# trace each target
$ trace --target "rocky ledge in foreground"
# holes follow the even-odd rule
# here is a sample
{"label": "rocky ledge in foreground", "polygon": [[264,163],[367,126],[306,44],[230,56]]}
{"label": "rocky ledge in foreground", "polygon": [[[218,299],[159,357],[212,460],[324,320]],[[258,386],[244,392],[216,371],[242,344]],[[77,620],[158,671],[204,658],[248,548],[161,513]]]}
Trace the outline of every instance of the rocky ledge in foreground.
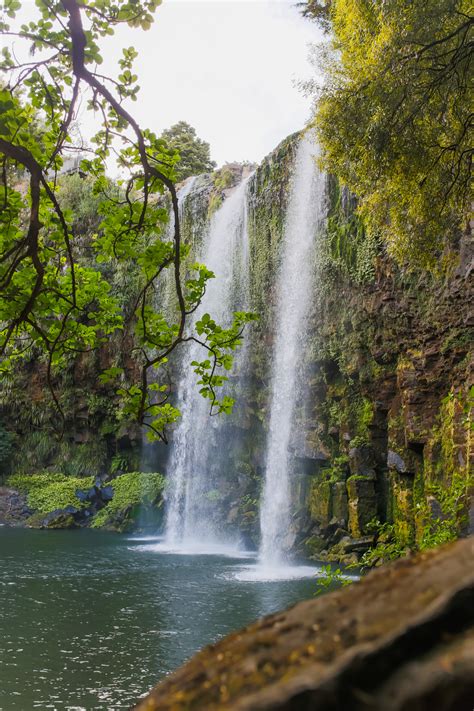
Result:
{"label": "rocky ledge in foreground", "polygon": [[469,538],[374,571],[358,583],[318,598],[303,602],[285,611],[271,615],[203,650],[159,685],[136,707],[135,711],[257,711],[261,710],[298,711],[375,711],[471,711],[474,707],[474,538]]}

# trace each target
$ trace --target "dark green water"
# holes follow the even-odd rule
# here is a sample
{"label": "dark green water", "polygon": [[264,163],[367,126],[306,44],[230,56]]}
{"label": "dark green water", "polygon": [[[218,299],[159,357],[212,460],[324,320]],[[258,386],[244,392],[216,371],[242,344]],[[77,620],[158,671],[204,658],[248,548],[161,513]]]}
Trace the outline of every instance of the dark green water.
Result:
{"label": "dark green water", "polygon": [[127,709],[158,680],[203,646],[263,615],[313,595],[316,587],[315,578],[268,582],[235,580],[234,576],[247,568],[253,561],[214,555],[178,555],[159,553],[151,542],[106,533],[86,531],[40,531],[0,528],[0,711],[43,709],[66,709],[80,711]]}

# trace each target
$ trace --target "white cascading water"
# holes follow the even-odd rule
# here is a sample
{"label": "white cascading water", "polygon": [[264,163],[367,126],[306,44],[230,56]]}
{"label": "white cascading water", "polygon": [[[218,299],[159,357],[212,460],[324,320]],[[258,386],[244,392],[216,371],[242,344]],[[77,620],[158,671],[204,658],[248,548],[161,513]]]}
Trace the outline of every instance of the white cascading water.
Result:
{"label": "white cascading water", "polygon": [[259,555],[260,564],[265,567],[274,568],[284,564],[285,540],[290,530],[291,504],[291,491],[289,453],[297,394],[301,389],[302,356],[308,337],[308,324],[313,291],[316,234],[324,213],[325,178],[316,167],[315,155],[317,150],[309,136],[303,136],[297,149],[285,225],[277,284],[277,299],[275,311],[276,324],[272,366],[270,423],[268,436],[264,487],[260,513],[261,541]]}
{"label": "white cascading water", "polygon": [[[200,395],[196,375],[188,363],[206,358],[206,352],[199,344],[191,343],[186,352],[186,366],[179,386],[177,403],[182,415],[174,435],[168,468],[168,484],[165,540],[168,545],[178,544],[191,549],[215,544],[219,537],[213,523],[205,512],[205,498],[210,488],[208,472],[209,438],[216,419],[209,416],[209,402]],[[212,219],[201,256],[207,267],[214,272],[216,278],[209,282],[202,302],[190,326],[207,311],[220,324],[227,327],[231,324],[234,310],[241,310],[244,306],[235,295],[233,287],[239,274],[247,273],[247,264],[242,264],[242,260],[246,261],[248,252],[247,219],[247,187],[250,176],[244,179],[218,210]]]}

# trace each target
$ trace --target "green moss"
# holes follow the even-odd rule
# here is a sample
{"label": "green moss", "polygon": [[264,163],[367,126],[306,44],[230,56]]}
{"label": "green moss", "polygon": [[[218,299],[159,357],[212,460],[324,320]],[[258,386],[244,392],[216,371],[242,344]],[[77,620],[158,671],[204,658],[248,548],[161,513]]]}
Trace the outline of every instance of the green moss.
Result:
{"label": "green moss", "polygon": [[412,477],[392,473],[392,480],[393,502],[393,516],[394,534],[396,542],[401,548],[408,547],[413,548],[415,541],[415,532],[413,502],[413,482]]}
{"label": "green moss", "polygon": [[313,535],[304,541],[304,545],[310,557],[315,556],[327,547],[327,540],[321,536]]}
{"label": "green moss", "polygon": [[381,249],[379,242],[373,235],[367,234],[364,223],[357,211],[355,201],[348,191],[343,188],[335,177],[331,176],[328,182],[329,204],[329,213],[327,222],[326,251],[326,256],[335,268],[357,284],[362,285],[373,282],[375,275],[375,260]]}
{"label": "green moss", "polygon": [[218,209],[222,203],[223,200],[222,193],[212,193],[209,200],[208,209],[208,218],[210,218]]}
{"label": "green moss", "polygon": [[331,460],[331,467],[324,469],[322,473],[325,475],[326,479],[333,483],[341,481],[345,481],[347,478],[349,459],[348,455],[342,455],[335,457]]}
{"label": "green moss", "polygon": [[119,476],[110,483],[114,491],[114,496],[104,509],[98,512],[92,523],[92,528],[97,528],[104,527],[113,522],[115,517],[132,512],[132,509],[141,505],[154,505],[162,493],[165,483],[165,478],[160,473],[152,473],[130,472]]}
{"label": "green moss", "polygon": [[373,481],[373,477],[371,477],[364,475],[355,474],[355,475],[350,476],[347,480],[348,484],[349,482],[360,481]]}
{"label": "green moss", "polygon": [[8,478],[8,485],[27,494],[27,501],[30,508],[42,514],[71,505],[79,509],[84,508],[85,504],[76,497],[76,490],[90,488],[93,483],[93,477],[70,477],[57,473],[46,472],[34,475],[14,475]]}
{"label": "green moss", "polygon": [[318,480],[312,482],[309,495],[309,508],[311,519],[323,526],[328,526],[332,513],[332,494],[331,483],[328,481],[316,481]]}
{"label": "green moss", "polygon": [[365,443],[370,442],[370,436],[369,427],[373,421],[374,411],[373,403],[368,399],[361,396],[353,395],[350,400],[349,407],[349,423],[353,432],[358,440],[358,445],[351,442],[351,446],[360,446]]}

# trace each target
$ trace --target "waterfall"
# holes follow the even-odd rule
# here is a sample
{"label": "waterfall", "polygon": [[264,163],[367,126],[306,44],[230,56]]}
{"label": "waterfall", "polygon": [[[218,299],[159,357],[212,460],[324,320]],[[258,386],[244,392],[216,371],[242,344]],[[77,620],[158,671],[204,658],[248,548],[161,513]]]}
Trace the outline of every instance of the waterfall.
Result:
{"label": "waterfall", "polygon": [[301,139],[297,150],[282,244],[280,262],[276,286],[277,294],[275,312],[275,335],[272,361],[270,417],[265,468],[265,478],[260,513],[261,542],[259,556],[262,565],[272,567],[284,562],[285,538],[289,534],[291,511],[291,490],[289,452],[296,405],[303,386],[302,377],[303,356],[308,336],[308,324],[312,299],[315,251],[315,239],[319,223],[323,217],[324,201],[324,176],[318,172],[315,162],[316,147],[308,136]]}
{"label": "waterfall", "polygon": [[[214,492],[210,475],[211,442],[220,419],[209,417],[209,402],[198,393],[197,378],[189,363],[194,360],[202,360],[205,353],[198,344],[193,343],[187,348],[184,368],[178,390],[177,403],[182,415],[174,434],[168,466],[168,483],[165,537],[168,544],[183,543],[192,547],[198,543],[214,543],[219,535],[209,510]],[[205,312],[209,312],[216,321],[226,327],[231,325],[234,310],[242,310],[246,305],[240,289],[242,275],[247,273],[247,194],[248,176],[239,185],[216,212],[211,220],[200,256],[208,268],[214,272],[216,278],[210,281],[200,307],[193,316],[191,327]],[[236,362],[234,370],[240,365]]]}

